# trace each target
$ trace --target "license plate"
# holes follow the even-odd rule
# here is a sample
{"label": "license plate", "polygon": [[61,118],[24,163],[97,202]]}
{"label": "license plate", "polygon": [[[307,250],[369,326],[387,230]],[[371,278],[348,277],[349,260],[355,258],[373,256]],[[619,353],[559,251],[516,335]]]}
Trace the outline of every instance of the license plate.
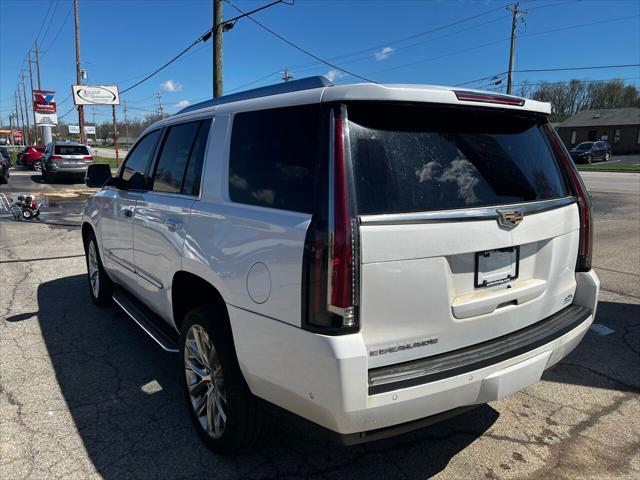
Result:
{"label": "license plate", "polygon": [[519,274],[519,247],[508,247],[508,248],[489,250],[476,253],[475,260],[475,287],[478,288],[488,287],[508,282],[517,279]]}

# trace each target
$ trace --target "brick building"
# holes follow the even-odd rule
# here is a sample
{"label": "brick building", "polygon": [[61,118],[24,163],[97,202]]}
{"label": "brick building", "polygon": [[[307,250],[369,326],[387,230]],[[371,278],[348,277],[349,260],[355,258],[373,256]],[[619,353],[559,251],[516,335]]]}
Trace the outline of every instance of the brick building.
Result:
{"label": "brick building", "polygon": [[613,154],[640,153],[640,107],[624,108],[581,111],[572,117],[557,125],[556,128],[567,148],[571,148],[584,141],[606,140],[611,145]]}

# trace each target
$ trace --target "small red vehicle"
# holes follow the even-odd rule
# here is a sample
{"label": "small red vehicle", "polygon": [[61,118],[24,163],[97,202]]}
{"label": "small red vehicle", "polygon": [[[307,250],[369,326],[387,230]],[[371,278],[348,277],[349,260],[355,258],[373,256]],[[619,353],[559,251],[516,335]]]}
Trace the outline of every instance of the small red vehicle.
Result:
{"label": "small red vehicle", "polygon": [[43,145],[37,145],[33,146],[27,146],[18,154],[17,158],[17,162],[25,167],[30,168],[37,171],[41,171],[43,163],[42,162],[44,153],[47,148]]}

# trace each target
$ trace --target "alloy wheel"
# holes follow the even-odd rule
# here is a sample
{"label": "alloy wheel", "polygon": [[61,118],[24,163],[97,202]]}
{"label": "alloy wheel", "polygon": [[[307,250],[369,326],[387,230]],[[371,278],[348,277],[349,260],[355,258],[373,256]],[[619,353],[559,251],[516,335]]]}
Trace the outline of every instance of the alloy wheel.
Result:
{"label": "alloy wheel", "polygon": [[92,292],[95,298],[99,298],[99,290],[100,286],[99,281],[99,267],[96,248],[94,242],[90,241],[88,249],[88,268],[89,278],[91,286]]}
{"label": "alloy wheel", "polygon": [[193,410],[201,426],[210,437],[217,439],[223,435],[227,422],[227,400],[222,369],[217,354],[209,336],[201,325],[195,324],[189,328],[185,339],[184,358],[185,374],[189,396]]}
{"label": "alloy wheel", "polygon": [[42,170],[42,163],[39,161],[35,161],[33,165],[34,171],[39,172],[43,171]]}

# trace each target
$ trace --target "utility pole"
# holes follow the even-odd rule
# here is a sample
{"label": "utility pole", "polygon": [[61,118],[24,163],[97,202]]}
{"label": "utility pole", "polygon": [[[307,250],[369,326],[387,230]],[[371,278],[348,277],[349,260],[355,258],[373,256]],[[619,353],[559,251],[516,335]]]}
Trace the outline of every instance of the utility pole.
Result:
{"label": "utility pole", "polygon": [[20,93],[19,85],[18,88],[15,93],[15,98],[17,106],[17,111],[19,112],[21,127],[23,134],[23,144],[26,145],[27,133],[25,127],[24,117],[22,107],[20,96],[19,91]]}
{"label": "utility pole", "polygon": [[115,149],[116,163],[116,167],[119,167],[119,161],[118,140],[117,124],[116,117],[116,113],[115,106],[113,103],[112,107],[112,111],[114,130],[114,143]]}
{"label": "utility pole", "polygon": [[156,96],[158,100],[158,113],[162,119],[164,118],[163,111],[163,106],[161,100],[162,94],[159,92],[158,91]]}
{"label": "utility pole", "polygon": [[125,147],[128,151],[129,145],[129,133],[128,126],[127,111],[126,100],[124,100],[124,109],[123,107],[124,112],[125,132],[126,138]]}
{"label": "utility pole", "polygon": [[34,135],[36,144],[38,144],[38,139],[37,124],[35,108],[33,101],[33,81],[32,68],[31,51],[28,52],[29,57],[28,60],[29,68],[29,72],[31,95],[31,102],[34,124]]}
{"label": "utility pole", "polygon": [[[81,85],[81,72],[80,51],[79,28],[79,23],[78,0],[74,0],[75,29],[76,64],[76,75],[77,85]],[[84,112],[82,104],[77,106],[78,111],[79,129],[80,139],[80,143],[86,143],[84,128]]]}
{"label": "utility pole", "polygon": [[223,0],[213,0],[213,76],[213,97],[215,98],[223,95],[223,51],[223,30],[222,26],[223,18]]}
{"label": "utility pole", "polygon": [[293,75],[287,70],[289,69],[285,69],[283,72],[282,79],[284,82],[288,82],[293,79]]}
{"label": "utility pole", "polygon": [[511,36],[510,51],[508,72],[507,87],[507,94],[512,94],[513,74],[514,64],[515,60],[516,46],[516,36],[518,15],[528,13],[528,10],[519,10],[519,2],[517,2],[512,5],[507,6],[506,9],[512,13],[512,21]]}
{"label": "utility pole", "polygon": [[[26,86],[24,70],[20,73],[22,73],[23,94],[24,108],[25,115],[27,126],[27,131],[30,131],[30,127],[29,120],[27,103],[26,94]],[[30,135],[27,135],[27,139],[28,139],[30,144]]]}
{"label": "utility pole", "polygon": [[41,90],[41,80],[39,62],[39,53],[37,40],[36,38],[35,45],[35,61],[37,69],[38,90]]}

